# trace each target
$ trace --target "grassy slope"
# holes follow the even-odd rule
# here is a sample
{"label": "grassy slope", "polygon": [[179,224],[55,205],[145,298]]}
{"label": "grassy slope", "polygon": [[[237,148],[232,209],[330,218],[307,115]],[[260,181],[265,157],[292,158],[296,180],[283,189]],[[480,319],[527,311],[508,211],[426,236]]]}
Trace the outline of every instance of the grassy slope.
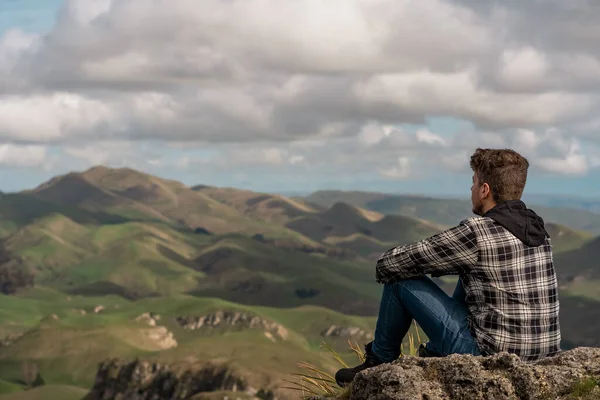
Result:
{"label": "grassy slope", "polygon": [[31,193],[24,192],[20,193],[4,194],[0,195],[0,238],[4,238],[18,230],[20,228],[31,223],[35,220],[48,215],[55,214],[61,214],[80,224],[90,224],[124,222],[124,220],[115,216],[111,216],[101,211],[95,212],[63,205],[51,203],[38,197]]}
{"label": "grassy slope", "polygon": [[0,399],[1,399],[5,396],[1,396],[3,395],[22,392],[24,390],[23,389],[22,385],[6,381],[0,379]]}
{"label": "grassy slope", "polygon": [[[164,224],[133,222],[96,227],[80,225],[61,215],[51,214],[20,230],[8,239],[7,248],[15,254],[24,257],[27,264],[37,270],[36,282],[71,293],[93,295],[112,293],[134,298],[159,294],[166,295],[191,291],[197,294],[224,298],[250,304],[275,305],[285,307],[303,304],[317,304],[348,312],[371,313],[376,305],[377,297],[372,268],[362,264],[338,261],[319,256],[281,248],[239,235],[230,237],[214,237],[177,231]],[[312,299],[301,299],[294,291],[303,289],[317,289],[321,293]],[[218,266],[205,272],[210,263]],[[230,254],[220,255],[224,250]]]}
{"label": "grassy slope", "polygon": [[[193,293],[202,296],[219,297],[246,304],[265,305],[281,307],[297,306],[303,304],[321,305],[344,312],[372,314],[376,310],[380,287],[375,283],[373,268],[368,264],[360,264],[339,261],[322,256],[287,250],[241,237],[220,240],[200,253],[199,258],[204,267],[211,266],[205,278],[199,282],[199,287]],[[321,292],[318,296],[307,298],[297,297],[296,289],[316,289]]]}
{"label": "grassy slope", "polygon": [[[0,348],[0,377],[6,387],[22,378],[21,367],[25,362],[35,363],[47,384],[91,387],[97,363],[106,358],[114,356],[130,359],[136,356],[174,365],[199,365],[208,360],[221,360],[234,366],[256,386],[268,386],[289,378],[298,371],[296,363],[302,360],[312,362],[334,372],[338,365],[319,350],[317,345],[322,341],[321,332],[330,325],[357,326],[373,331],[374,318],[351,317],[318,307],[302,307],[290,310],[245,306],[214,299],[180,296],[146,299],[135,302],[127,302],[113,298],[87,298],[73,297],[69,300],[59,293],[32,291],[21,297],[1,298],[8,308],[0,317],[0,325],[10,324],[31,330],[9,347]],[[237,332],[217,332],[211,335],[180,329],[172,319],[177,316],[206,314],[218,310],[231,310],[248,312],[284,325],[290,334],[285,342],[278,340],[274,343],[259,330],[254,329]],[[139,330],[145,325],[132,321],[133,317],[149,311],[161,314],[161,323],[173,332],[179,343],[178,347],[160,352],[153,351],[140,339]],[[99,303],[109,305],[104,313],[82,315],[73,311],[73,307],[84,308]],[[339,349],[344,349],[344,339],[328,340]],[[56,314],[59,319],[43,318],[49,312]],[[345,351],[344,357],[353,362],[352,354]],[[47,301],[54,296],[54,302]]]}
{"label": "grassy slope", "polygon": [[12,253],[23,257],[27,265],[37,270],[36,282],[73,291],[80,286],[107,282],[146,294],[155,292],[166,293],[174,290],[181,291],[192,289],[201,274],[182,265],[179,261],[192,258],[196,246],[200,245],[208,237],[178,232],[163,224],[143,223],[134,222],[96,227],[92,226],[84,227],[61,215],[52,214],[38,220],[18,231],[7,239],[6,248]]}
{"label": "grassy slope", "polygon": [[71,400],[79,400],[83,398],[87,392],[87,389],[66,385],[47,385],[25,391],[20,391],[16,393],[0,395],[0,400],[46,400],[50,399]]}

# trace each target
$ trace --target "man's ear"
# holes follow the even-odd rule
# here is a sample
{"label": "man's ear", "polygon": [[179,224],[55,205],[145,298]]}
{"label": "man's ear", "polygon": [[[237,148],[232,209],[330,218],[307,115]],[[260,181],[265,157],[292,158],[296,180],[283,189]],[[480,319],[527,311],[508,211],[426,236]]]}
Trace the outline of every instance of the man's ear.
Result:
{"label": "man's ear", "polygon": [[491,197],[491,190],[489,184],[485,183],[482,184],[481,193],[482,197],[485,198]]}

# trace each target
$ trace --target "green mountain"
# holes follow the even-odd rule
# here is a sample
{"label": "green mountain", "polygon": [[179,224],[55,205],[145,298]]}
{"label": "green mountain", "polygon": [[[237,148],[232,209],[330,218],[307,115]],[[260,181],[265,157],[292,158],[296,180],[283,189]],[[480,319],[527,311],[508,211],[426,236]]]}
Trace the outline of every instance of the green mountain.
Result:
{"label": "green mountain", "polygon": [[250,233],[260,231],[273,232],[284,235],[292,233],[245,216],[236,210],[202,193],[177,182],[154,177],[128,168],[112,169],[104,167],[96,167],[80,173],[72,173],[55,178],[26,193],[45,203],[57,207],[78,209],[95,215],[106,216],[106,220],[99,219],[100,223],[131,222],[154,222],[167,224],[174,227],[191,229],[202,228],[217,234],[236,232]]}
{"label": "green mountain", "polygon": [[[28,220],[12,218],[19,213],[7,213],[7,220],[14,219],[13,227],[2,241],[5,259],[3,266],[19,264],[33,275],[37,284],[73,295],[118,295],[130,299],[181,294],[217,297],[245,304],[286,307],[313,304],[348,313],[372,315],[377,310],[380,287],[374,282],[372,259],[390,247],[420,239],[433,233],[437,228],[428,222],[404,217],[386,216],[339,203],[327,210],[316,209],[297,201],[274,195],[205,187],[190,189],[179,183],[150,176],[133,170],[96,167],[82,173],[73,173],[55,178],[31,191],[18,194],[46,205],[47,214],[32,215]],[[63,209],[69,210],[68,216],[57,211]]]}
{"label": "green mountain", "polygon": [[393,246],[412,242],[429,236],[440,230],[441,226],[419,219],[394,215],[389,216],[345,203],[339,202],[327,207],[313,206],[299,200],[276,195],[246,191],[228,188],[219,188],[200,186],[195,189],[226,205],[233,207],[247,216],[291,229],[314,242],[352,251],[371,260]]}
{"label": "green mountain", "polygon": [[384,251],[390,248],[401,244],[413,242],[432,235],[440,231],[441,227],[428,222],[402,216],[387,216],[355,207],[345,203],[336,203],[327,209],[296,218],[286,224],[288,228],[292,229],[311,239],[355,251],[364,256],[377,257]]}
{"label": "green mountain", "polygon": [[294,218],[319,211],[300,200],[288,198],[280,195],[264,193],[260,193],[232,188],[222,188],[206,186],[195,186],[192,189],[236,210],[243,214],[268,223],[273,223],[282,224]]}

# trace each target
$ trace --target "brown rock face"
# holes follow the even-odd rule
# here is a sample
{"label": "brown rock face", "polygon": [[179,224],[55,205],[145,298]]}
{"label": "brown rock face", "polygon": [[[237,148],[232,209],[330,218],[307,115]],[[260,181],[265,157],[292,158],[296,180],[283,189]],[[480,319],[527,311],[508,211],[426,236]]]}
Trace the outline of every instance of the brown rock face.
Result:
{"label": "brown rock face", "polygon": [[334,337],[351,338],[355,338],[365,340],[369,340],[373,339],[373,334],[362,329],[358,327],[345,327],[333,325],[321,332],[321,336],[326,337]]}
{"label": "brown rock face", "polygon": [[503,353],[488,357],[476,357],[465,355],[453,355],[443,358],[418,358],[409,356],[403,357],[395,362],[363,371],[354,380],[350,400],[368,399],[381,400],[506,400],[600,399],[600,348],[577,348],[539,362],[528,364],[521,362],[517,356]]}
{"label": "brown rock face", "polygon": [[194,330],[209,329],[221,327],[227,328],[246,329],[252,329],[259,328],[283,340],[287,339],[289,334],[287,330],[281,325],[252,314],[234,311],[218,311],[211,314],[199,316],[193,316],[177,317],[176,322],[185,329]]}
{"label": "brown rock face", "polygon": [[207,366],[199,370],[187,371],[176,371],[167,366],[138,360],[127,364],[113,358],[101,364],[97,373],[94,386],[84,400],[155,400],[162,399],[179,400],[188,399],[196,394],[223,390],[245,392],[248,388],[243,378],[237,376],[225,366]]}

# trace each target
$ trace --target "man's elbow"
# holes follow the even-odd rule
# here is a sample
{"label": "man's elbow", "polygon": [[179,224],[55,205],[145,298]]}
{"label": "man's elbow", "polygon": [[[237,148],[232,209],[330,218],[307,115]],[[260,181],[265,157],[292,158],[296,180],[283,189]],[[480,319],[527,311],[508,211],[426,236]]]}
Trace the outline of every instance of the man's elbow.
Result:
{"label": "man's elbow", "polygon": [[389,274],[387,274],[385,269],[384,268],[384,264],[379,260],[376,265],[375,270],[375,279],[376,283],[383,284],[388,283],[388,279]]}

